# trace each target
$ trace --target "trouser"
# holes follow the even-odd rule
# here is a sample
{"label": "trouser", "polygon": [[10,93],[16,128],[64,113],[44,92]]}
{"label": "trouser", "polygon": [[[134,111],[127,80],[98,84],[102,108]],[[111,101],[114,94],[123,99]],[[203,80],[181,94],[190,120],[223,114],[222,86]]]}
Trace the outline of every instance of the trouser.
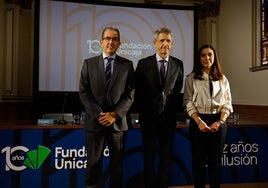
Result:
{"label": "trouser", "polygon": [[[205,188],[206,182],[206,173],[208,168],[208,173],[210,188],[220,188],[221,172],[221,158],[223,146],[225,140],[227,129],[226,124],[218,131],[214,133],[201,132],[198,127],[196,123],[191,118],[190,127],[190,134],[192,154],[192,164],[193,176],[194,184],[195,188]],[[220,120],[220,114],[208,114],[210,115],[199,114],[202,120],[207,123],[208,126],[214,122]]]}
{"label": "trouser", "polygon": [[[165,115],[157,118],[157,119],[141,124],[142,137],[143,143],[143,148],[144,170],[144,179],[146,188],[168,188],[168,182],[169,170],[171,159],[173,143],[174,139],[175,129],[176,124],[169,119],[169,121]],[[158,167],[155,166],[156,156],[158,152]]]}
{"label": "trouser", "polygon": [[109,149],[110,165],[109,164],[110,174],[110,188],[122,188],[123,163],[123,154],[124,146],[125,138],[124,140],[125,132],[116,132],[111,129],[107,128],[107,130],[103,132],[98,133],[88,132],[85,133],[87,153],[87,167],[86,171],[85,180],[86,187],[93,188],[100,188],[104,187],[105,181],[101,180],[102,170],[102,165],[103,151],[106,140]]}

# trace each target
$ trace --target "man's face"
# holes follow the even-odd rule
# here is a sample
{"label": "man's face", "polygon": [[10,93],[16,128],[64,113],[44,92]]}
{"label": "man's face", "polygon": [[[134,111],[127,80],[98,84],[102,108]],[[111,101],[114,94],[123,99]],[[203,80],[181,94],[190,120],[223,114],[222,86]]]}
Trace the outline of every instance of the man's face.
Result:
{"label": "man's face", "polygon": [[170,34],[160,33],[157,39],[157,40],[154,41],[154,45],[158,55],[162,58],[164,58],[168,56],[170,52],[173,45],[173,40],[171,35]]}
{"label": "man's face", "polygon": [[121,43],[120,44],[118,33],[116,31],[112,30],[106,30],[103,36],[103,37],[100,42],[101,46],[103,50],[106,55],[110,56],[114,54],[115,54]]}

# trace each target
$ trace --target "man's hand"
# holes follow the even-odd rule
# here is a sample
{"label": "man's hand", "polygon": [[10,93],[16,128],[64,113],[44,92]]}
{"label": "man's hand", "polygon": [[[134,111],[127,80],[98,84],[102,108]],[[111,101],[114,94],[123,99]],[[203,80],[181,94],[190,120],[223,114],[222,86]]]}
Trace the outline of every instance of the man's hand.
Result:
{"label": "man's hand", "polygon": [[98,117],[98,121],[101,125],[106,126],[111,126],[116,120],[117,115],[116,114],[115,112],[106,112],[104,113],[100,113]]}

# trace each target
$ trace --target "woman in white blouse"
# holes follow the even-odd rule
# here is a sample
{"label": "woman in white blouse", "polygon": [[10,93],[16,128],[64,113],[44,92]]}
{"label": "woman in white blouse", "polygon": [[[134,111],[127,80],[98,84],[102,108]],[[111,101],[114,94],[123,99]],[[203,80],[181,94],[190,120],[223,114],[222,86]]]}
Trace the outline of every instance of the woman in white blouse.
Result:
{"label": "woman in white blouse", "polygon": [[231,95],[229,83],[226,77],[222,73],[219,60],[214,47],[210,45],[204,45],[199,50],[194,64],[193,71],[187,77],[185,81],[185,86],[183,102],[186,111],[191,118],[190,125],[190,135],[192,154],[192,167],[194,184],[195,188],[205,188],[206,182],[206,165],[208,168],[208,173],[210,188],[220,188],[220,179],[222,147],[224,143],[227,129],[225,122],[229,114],[233,112],[233,109],[231,101]]}

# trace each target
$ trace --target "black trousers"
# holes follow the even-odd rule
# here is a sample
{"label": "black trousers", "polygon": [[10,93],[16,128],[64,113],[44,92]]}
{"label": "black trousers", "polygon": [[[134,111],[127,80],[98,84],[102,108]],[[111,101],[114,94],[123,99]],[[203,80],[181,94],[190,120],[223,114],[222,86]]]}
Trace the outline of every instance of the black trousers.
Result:
{"label": "black trousers", "polygon": [[[205,188],[206,182],[207,169],[208,169],[208,173],[210,188],[220,188],[221,172],[221,159],[223,147],[225,140],[227,129],[226,124],[218,131],[214,133],[205,133],[200,131],[197,125],[193,119],[191,119],[190,124],[190,135],[192,154],[192,166],[194,185],[195,188]],[[199,114],[202,120],[207,123],[208,126],[214,122],[220,120],[220,114]]]}
{"label": "black trousers", "polygon": [[108,127],[105,130],[105,131],[96,133],[92,132],[85,132],[86,145],[87,151],[87,166],[85,178],[85,182],[86,186],[90,186],[94,185],[98,188],[103,188],[105,182],[101,181],[102,171],[102,164],[103,152],[106,141],[109,149],[110,164],[109,169],[110,167],[110,188],[123,188],[122,182],[123,168],[123,156],[125,141],[125,136],[126,132],[117,132]]}
{"label": "black trousers", "polygon": [[[161,115],[155,119],[145,122],[141,122],[141,126],[143,146],[144,171],[144,179],[146,188],[168,188],[168,182],[169,170],[171,159],[176,123],[175,121],[171,121],[166,115]],[[158,164],[154,164],[158,153]]]}

